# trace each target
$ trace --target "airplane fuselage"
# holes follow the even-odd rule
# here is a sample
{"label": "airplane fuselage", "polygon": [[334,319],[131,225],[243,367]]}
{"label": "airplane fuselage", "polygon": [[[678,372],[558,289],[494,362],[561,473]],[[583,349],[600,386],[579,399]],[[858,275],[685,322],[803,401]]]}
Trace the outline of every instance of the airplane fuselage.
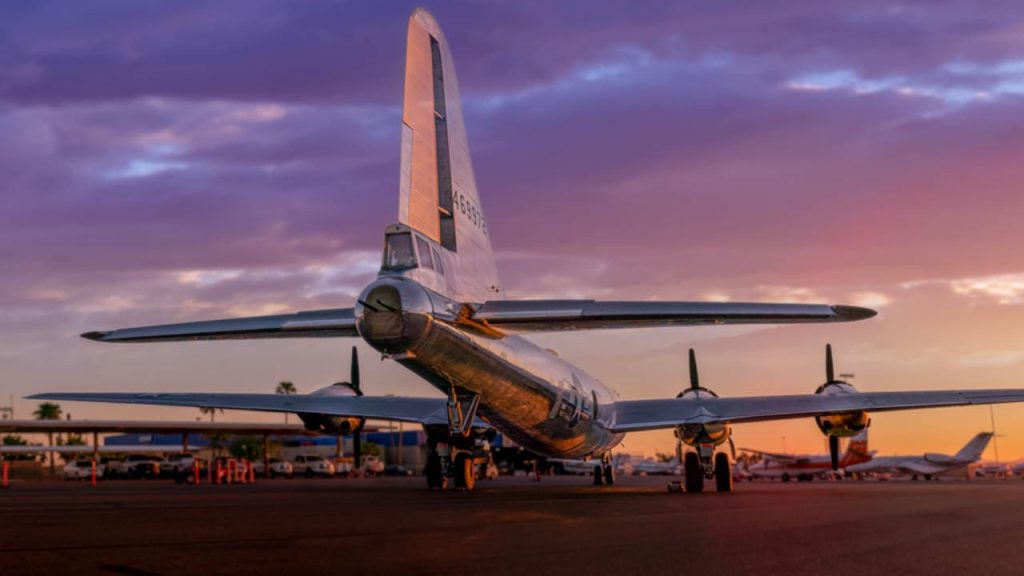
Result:
{"label": "airplane fuselage", "polygon": [[573,458],[603,454],[620,443],[623,435],[610,432],[606,425],[614,407],[615,394],[597,380],[555,354],[521,337],[499,332],[485,325],[468,321],[462,312],[466,304],[455,302],[402,275],[383,275],[362,292],[355,310],[358,331],[369,344],[423,378],[444,393],[476,394],[481,399],[477,415],[516,443],[543,455]]}

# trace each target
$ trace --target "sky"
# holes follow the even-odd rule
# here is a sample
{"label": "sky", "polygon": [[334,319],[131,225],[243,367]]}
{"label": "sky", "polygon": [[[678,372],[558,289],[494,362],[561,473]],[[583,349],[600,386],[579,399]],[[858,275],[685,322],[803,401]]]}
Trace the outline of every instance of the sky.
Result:
{"label": "sky", "polygon": [[[824,380],[824,343],[834,344],[838,369],[863,391],[1024,386],[1024,4],[1017,2],[707,2],[539,2],[428,2],[446,32],[456,63],[477,180],[504,285],[511,297],[819,302],[872,306],[878,318],[849,325],[687,328],[532,336],[631,399],[674,396],[684,385],[686,348],[697,348],[703,384],[725,396],[810,393]],[[330,340],[101,345],[78,338],[79,332],[144,324],[346,306],[376,274],[384,227],[397,219],[399,147],[405,30],[413,2],[158,1],[14,2],[0,6],[0,404],[13,395],[17,417],[28,417],[35,404],[20,397],[42,391],[266,391],[289,379],[304,393],[346,377],[351,344],[363,353],[363,387],[371,394],[437,395],[437,391],[358,341]],[[871,447],[883,453],[952,452],[991,423],[987,406],[873,415]],[[738,446],[821,453],[825,442],[810,419],[736,427]],[[73,417],[195,418],[197,410],[64,403]],[[1024,406],[995,408],[1001,460],[1024,457]],[[670,431],[627,436],[626,452],[672,451]],[[229,412],[224,420],[280,418]]]}

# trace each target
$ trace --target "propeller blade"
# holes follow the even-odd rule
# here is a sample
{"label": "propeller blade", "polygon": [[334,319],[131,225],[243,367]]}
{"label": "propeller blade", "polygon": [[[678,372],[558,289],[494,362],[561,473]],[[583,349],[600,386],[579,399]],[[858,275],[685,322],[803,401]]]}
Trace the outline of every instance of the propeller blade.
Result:
{"label": "propeller blade", "polygon": [[834,369],[833,356],[831,344],[826,344],[826,372],[827,382],[835,382],[834,373]]}
{"label": "propeller blade", "polygon": [[676,456],[677,462],[681,465],[683,461],[683,442],[677,439],[676,446]]}
{"label": "propeller blade", "polygon": [[357,346],[352,346],[350,383],[352,388],[358,395],[362,395],[360,384],[360,373],[358,359]]}
{"label": "propeller blade", "polygon": [[699,389],[700,385],[699,382],[699,377],[696,358],[694,349],[690,348],[689,351],[689,368],[690,388],[694,390]]}
{"label": "propeller blade", "polygon": [[837,471],[839,468],[839,438],[836,436],[829,436],[829,447],[831,459],[831,466],[833,471]]}
{"label": "propeller blade", "polygon": [[362,432],[358,431],[352,435],[353,447],[353,470],[359,470],[361,463],[361,444]]}

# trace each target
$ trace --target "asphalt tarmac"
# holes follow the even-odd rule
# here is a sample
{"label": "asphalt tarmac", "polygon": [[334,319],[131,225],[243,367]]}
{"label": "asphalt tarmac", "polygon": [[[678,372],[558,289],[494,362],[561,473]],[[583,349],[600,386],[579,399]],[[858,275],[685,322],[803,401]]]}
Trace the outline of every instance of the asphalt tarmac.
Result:
{"label": "asphalt tarmac", "polygon": [[1024,481],[742,483],[733,494],[675,494],[665,491],[665,478],[622,478],[616,487],[594,488],[584,478],[562,477],[535,482],[517,477],[480,482],[475,493],[426,491],[422,478],[363,480],[264,480],[248,486],[180,486],[167,481],[108,482],[94,488],[82,483],[16,483],[0,494],[0,574],[118,574],[139,576],[197,574],[556,574],[567,576],[598,574],[840,574],[1022,574],[1024,565]]}

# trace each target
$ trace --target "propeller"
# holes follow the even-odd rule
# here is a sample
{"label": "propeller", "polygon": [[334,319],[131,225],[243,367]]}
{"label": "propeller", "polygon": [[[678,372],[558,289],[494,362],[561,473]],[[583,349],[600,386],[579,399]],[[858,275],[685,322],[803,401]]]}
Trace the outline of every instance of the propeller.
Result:
{"label": "propeller", "polygon": [[[830,434],[828,438],[831,463],[831,467],[833,471],[837,471],[839,467],[839,438]],[[835,382],[833,351],[830,343],[826,343],[826,382],[829,383]]]}
{"label": "propeller", "polygon": [[839,468],[839,438],[836,436],[829,436],[829,447],[831,459],[831,466],[833,471],[837,471]]}
{"label": "propeller", "polygon": [[698,369],[694,348],[689,348],[689,371],[690,389],[696,390],[700,389]]}
{"label": "propeller", "polygon": [[836,381],[834,375],[834,365],[832,349],[831,344],[826,344],[826,382],[831,383]]}
{"label": "propeller", "polygon": [[353,345],[351,354],[350,385],[351,389],[359,396],[363,395],[360,385],[360,374],[358,358],[357,347]]}
{"label": "propeller", "polygon": [[[360,372],[358,358],[357,347],[353,345],[351,354],[350,375],[350,386],[357,396],[363,396],[360,383]],[[353,448],[353,468],[358,470],[361,463],[361,444],[362,432],[361,429],[356,431],[352,436]]]}

